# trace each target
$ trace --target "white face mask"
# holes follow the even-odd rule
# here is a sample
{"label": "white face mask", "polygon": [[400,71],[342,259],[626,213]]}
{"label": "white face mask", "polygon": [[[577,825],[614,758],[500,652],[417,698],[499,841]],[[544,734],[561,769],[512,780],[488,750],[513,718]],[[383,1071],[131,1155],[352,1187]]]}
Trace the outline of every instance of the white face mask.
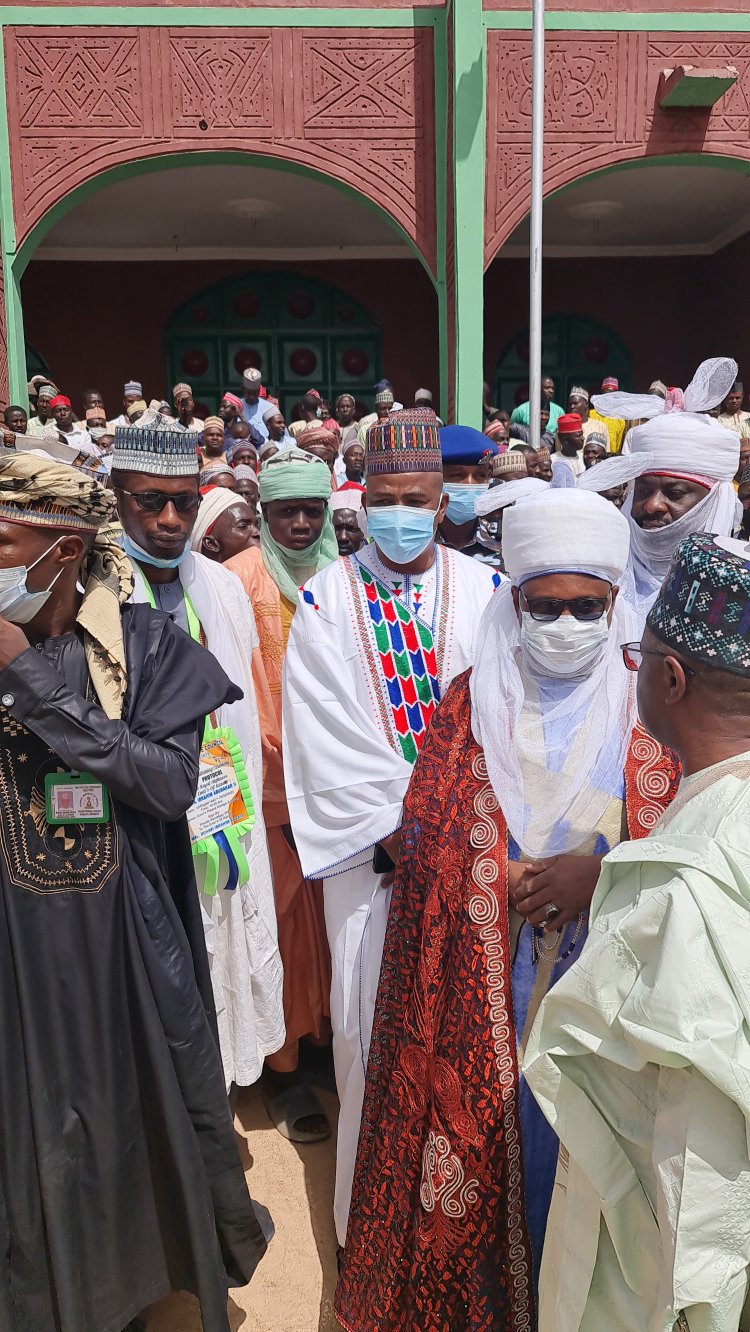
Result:
{"label": "white face mask", "polygon": [[27,573],[41,562],[60,542],[63,538],[59,538],[29,566],[14,566],[0,569],[0,615],[12,623],[20,625],[27,624],[36,616],[46,603],[57,580],[63,572],[61,568],[46,590],[30,591],[27,587]]}
{"label": "white face mask", "polygon": [[538,674],[568,679],[584,678],[591,674],[602,655],[608,640],[609,626],[606,612],[596,621],[582,621],[565,612],[556,621],[544,622],[534,620],[529,612],[522,611],[520,632],[521,642],[529,662]]}

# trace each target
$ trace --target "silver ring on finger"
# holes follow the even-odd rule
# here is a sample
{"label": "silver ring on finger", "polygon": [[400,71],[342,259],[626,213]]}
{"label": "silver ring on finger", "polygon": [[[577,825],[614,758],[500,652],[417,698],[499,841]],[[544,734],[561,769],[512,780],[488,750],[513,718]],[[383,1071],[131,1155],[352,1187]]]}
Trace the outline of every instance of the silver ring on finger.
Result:
{"label": "silver ring on finger", "polygon": [[549,902],[545,908],[545,920],[552,920],[560,914],[560,910],[553,902]]}

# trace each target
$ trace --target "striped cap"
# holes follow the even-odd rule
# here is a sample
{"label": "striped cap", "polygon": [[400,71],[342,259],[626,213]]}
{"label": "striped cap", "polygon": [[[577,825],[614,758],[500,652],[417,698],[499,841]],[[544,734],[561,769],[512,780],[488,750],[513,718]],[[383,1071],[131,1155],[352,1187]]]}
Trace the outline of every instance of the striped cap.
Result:
{"label": "striped cap", "polygon": [[391,413],[386,420],[375,423],[367,431],[365,453],[365,470],[368,475],[425,472],[442,472],[442,461],[439,426],[434,411],[416,408]]}
{"label": "striped cap", "polygon": [[200,437],[196,432],[161,429],[150,426],[143,428],[137,424],[127,427],[116,427],[112,457],[112,470],[128,471],[160,476],[198,475],[199,470],[197,441]]}
{"label": "striped cap", "polygon": [[512,476],[516,477],[528,475],[525,452],[519,450],[506,452],[493,457],[491,464],[491,475],[493,479],[499,477],[504,478]]}

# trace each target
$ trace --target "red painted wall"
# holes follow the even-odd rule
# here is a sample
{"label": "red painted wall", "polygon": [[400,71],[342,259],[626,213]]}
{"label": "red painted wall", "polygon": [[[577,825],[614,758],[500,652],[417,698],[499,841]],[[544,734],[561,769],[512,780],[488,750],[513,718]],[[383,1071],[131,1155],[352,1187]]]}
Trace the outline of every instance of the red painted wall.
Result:
{"label": "red painted wall", "polygon": [[[646,391],[654,378],[685,387],[701,359],[717,355],[734,356],[750,388],[750,327],[745,314],[743,293],[750,278],[750,236],[746,236],[712,257],[546,260],[543,270],[545,316],[566,313],[587,316],[608,326],[622,339],[633,360],[634,388]],[[492,385],[498,358],[511,338],[528,324],[528,265],[525,261],[497,259],[492,264],[485,278],[485,377]]]}
{"label": "red painted wall", "polygon": [[[23,279],[22,292],[26,338],[45,359],[56,382],[78,404],[81,392],[88,387],[100,388],[113,415],[121,399],[123,381],[134,377],[142,380],[147,398],[159,396],[171,387],[165,384],[164,328],[176,308],[200,289],[225,277],[247,273],[248,265],[228,262],[92,263],[32,261]],[[383,260],[294,264],[295,271],[337,285],[363,304],[381,326],[383,337],[383,369],[406,404],[411,404],[417,387],[428,386],[438,398],[437,300],[432,284],[418,260]],[[253,264],[253,271],[281,269],[288,272],[289,265]]]}

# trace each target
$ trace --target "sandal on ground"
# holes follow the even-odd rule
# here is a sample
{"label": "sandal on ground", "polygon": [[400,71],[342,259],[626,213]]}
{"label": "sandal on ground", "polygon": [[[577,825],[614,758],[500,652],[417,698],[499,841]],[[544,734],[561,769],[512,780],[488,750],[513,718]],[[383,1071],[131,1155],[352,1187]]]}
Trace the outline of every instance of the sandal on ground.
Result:
{"label": "sandal on ground", "polygon": [[[293,1143],[308,1144],[323,1141],[330,1137],[331,1129],[322,1106],[313,1088],[308,1084],[298,1084],[270,1095],[262,1085],[261,1090],[263,1102],[272,1122],[281,1135]],[[303,1122],[312,1118],[323,1120],[325,1127],[315,1130],[305,1128]]]}

